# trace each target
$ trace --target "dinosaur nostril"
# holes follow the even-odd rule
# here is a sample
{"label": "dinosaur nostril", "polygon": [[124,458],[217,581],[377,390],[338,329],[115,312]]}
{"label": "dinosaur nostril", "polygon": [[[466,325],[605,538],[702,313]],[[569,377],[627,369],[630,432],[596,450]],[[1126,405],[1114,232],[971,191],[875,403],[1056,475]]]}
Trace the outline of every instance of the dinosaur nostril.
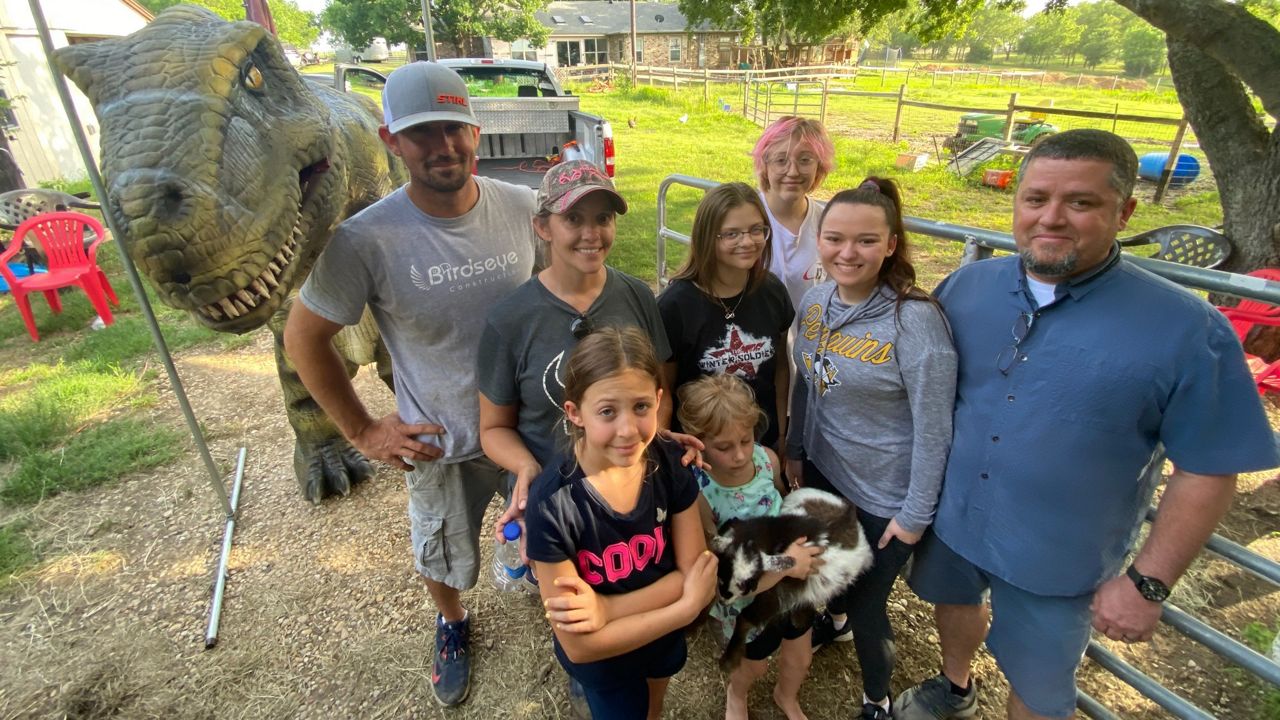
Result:
{"label": "dinosaur nostril", "polygon": [[168,183],[161,188],[155,203],[155,215],[160,218],[171,219],[177,217],[181,211],[186,198],[179,185]]}
{"label": "dinosaur nostril", "polygon": [[179,284],[185,285],[190,283],[191,277],[189,273],[183,272],[177,272],[172,275],[173,281]]}

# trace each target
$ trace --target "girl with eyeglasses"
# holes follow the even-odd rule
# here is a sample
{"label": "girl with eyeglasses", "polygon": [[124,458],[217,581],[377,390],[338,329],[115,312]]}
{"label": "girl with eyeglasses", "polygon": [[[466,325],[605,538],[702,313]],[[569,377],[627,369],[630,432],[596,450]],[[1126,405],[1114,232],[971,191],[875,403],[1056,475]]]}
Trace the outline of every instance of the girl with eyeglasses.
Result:
{"label": "girl with eyeglasses", "polygon": [[900,189],[889,179],[869,178],[856,188],[838,193],[828,202],[819,222],[818,253],[828,280],[806,292],[800,306],[793,357],[797,365],[786,450],[789,480],[842,495],[858,508],[858,519],[875,553],[872,569],[832,602],[814,625],[813,645],[853,639],[862,673],[864,689],[862,719],[885,720],[890,717],[889,683],[894,661],[893,633],[885,608],[893,583],[934,516],[950,445],[957,370],[956,355],[944,316],[930,296],[918,287],[903,222]]}
{"label": "girl with eyeglasses", "polygon": [[760,198],[751,186],[739,182],[723,184],[707,192],[696,211],[687,260],[657,301],[675,363],[668,364],[667,386],[676,389],[704,375],[729,374],[745,380],[764,412],[765,421],[759,429],[761,444],[776,449],[785,434],[786,406],[790,380],[787,359],[787,332],[796,316],[784,285],[768,269],[770,258],[770,228]]}
{"label": "girl with eyeglasses", "polygon": [[[616,216],[627,212],[627,204],[604,173],[587,161],[570,161],[555,166],[545,175],[539,190],[533,228],[545,244],[546,267],[489,310],[477,354],[481,443],[486,456],[516,476],[510,504],[497,523],[498,534],[508,521],[522,518],[530,482],[569,444],[563,408],[565,370],[571,350],[591,332],[609,326],[636,326],[650,338],[660,362],[667,362],[671,355],[653,293],[645,282],[605,265],[616,235]],[[656,410],[664,427],[671,413],[669,400]],[[483,282],[484,274],[476,274],[475,282]]]}
{"label": "girl with eyeglasses", "polygon": [[820,207],[810,198],[834,167],[834,147],[822,124],[814,119],[787,116],[777,120],[763,132],[752,152],[756,177],[771,229],[772,256],[768,267],[787,287],[793,306],[797,306],[806,290],[822,280],[822,269],[817,257],[817,235]]}

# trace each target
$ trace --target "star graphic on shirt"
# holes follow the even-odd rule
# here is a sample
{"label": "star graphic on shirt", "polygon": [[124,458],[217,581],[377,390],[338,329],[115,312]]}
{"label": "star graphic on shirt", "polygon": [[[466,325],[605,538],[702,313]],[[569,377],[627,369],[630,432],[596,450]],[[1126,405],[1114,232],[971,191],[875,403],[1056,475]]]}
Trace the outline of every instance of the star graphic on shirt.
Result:
{"label": "star graphic on shirt", "polygon": [[743,331],[736,324],[728,326],[722,347],[707,350],[700,365],[706,370],[718,371],[728,375],[734,375],[748,380],[756,378],[761,364],[772,357],[770,340],[757,338]]}

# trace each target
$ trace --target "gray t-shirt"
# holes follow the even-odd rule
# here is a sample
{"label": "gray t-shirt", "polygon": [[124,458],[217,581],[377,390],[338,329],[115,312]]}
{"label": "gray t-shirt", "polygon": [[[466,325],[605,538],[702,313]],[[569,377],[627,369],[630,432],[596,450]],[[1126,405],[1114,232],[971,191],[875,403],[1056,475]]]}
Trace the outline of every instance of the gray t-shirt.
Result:
{"label": "gray t-shirt", "polygon": [[[570,328],[579,313],[548,290],[537,277],[533,277],[490,311],[480,343],[477,377],[480,391],[495,405],[518,405],[518,431],[526,446],[543,467],[567,444],[563,408],[563,381],[569,356],[577,342]],[[653,293],[644,282],[612,268],[607,268],[607,278],[600,295],[585,313],[594,328],[634,326],[644,330],[653,342],[659,362],[670,359],[671,352]]]}
{"label": "gray t-shirt", "polygon": [[460,462],[480,455],[479,416],[475,377],[476,352],[487,310],[529,278],[533,269],[537,240],[530,224],[535,206],[533,190],[478,176],[479,200],[473,208],[458,218],[436,218],[421,211],[409,198],[403,187],[341,224],[317,260],[298,297],[315,314],[342,325],[356,324],[368,304],[394,361],[396,405],[405,423],[437,423],[446,429],[444,436],[426,436],[421,439],[444,447],[444,462]]}

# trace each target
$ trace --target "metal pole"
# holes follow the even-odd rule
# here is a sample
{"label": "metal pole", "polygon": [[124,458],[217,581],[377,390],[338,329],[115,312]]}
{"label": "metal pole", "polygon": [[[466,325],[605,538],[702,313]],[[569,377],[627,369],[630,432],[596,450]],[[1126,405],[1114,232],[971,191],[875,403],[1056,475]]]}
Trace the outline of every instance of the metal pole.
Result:
{"label": "metal pole", "polygon": [[64,78],[53,62],[53,43],[39,0],[28,0],[50,71],[53,83],[58,93],[84,163],[88,178],[103,209],[103,216],[119,249],[123,264],[142,311],[147,320],[151,335],[196,446],[208,472],[211,484],[227,517],[231,517],[234,511],[230,504],[217,467],[210,454],[201,430],[190,405],[140,278],[124,244],[124,235],[117,226],[116,220],[118,216],[106,191]]}
{"label": "metal pole", "polygon": [[1100,645],[1095,641],[1090,641],[1086,650],[1086,656],[1124,682],[1180,720],[1216,720],[1213,716],[1160,685],[1154,680]]}
{"label": "metal pole", "polygon": [[1171,604],[1166,603],[1162,609],[1162,621],[1189,638],[1203,645],[1230,662],[1252,673],[1259,678],[1275,686],[1280,688],[1280,666],[1265,656],[1238,642],[1188,614]]}
{"label": "metal pole", "polygon": [[630,33],[631,51],[630,66],[630,82],[633,89],[636,87],[637,79],[637,67],[636,63],[637,47],[637,32],[636,9],[635,0],[630,0],[629,4],[630,8]]}
{"label": "metal pole", "polygon": [[434,46],[434,39],[432,23],[429,4],[429,0],[421,0],[422,13],[426,46],[426,51],[428,60],[434,62],[436,59],[436,54]]}
{"label": "metal pole", "polygon": [[232,513],[226,519],[222,549],[218,566],[205,641],[206,650],[213,648],[217,642],[222,603],[226,584],[227,570],[235,526],[235,512],[238,506],[244,473],[247,450],[242,447],[238,456],[231,500]]}

